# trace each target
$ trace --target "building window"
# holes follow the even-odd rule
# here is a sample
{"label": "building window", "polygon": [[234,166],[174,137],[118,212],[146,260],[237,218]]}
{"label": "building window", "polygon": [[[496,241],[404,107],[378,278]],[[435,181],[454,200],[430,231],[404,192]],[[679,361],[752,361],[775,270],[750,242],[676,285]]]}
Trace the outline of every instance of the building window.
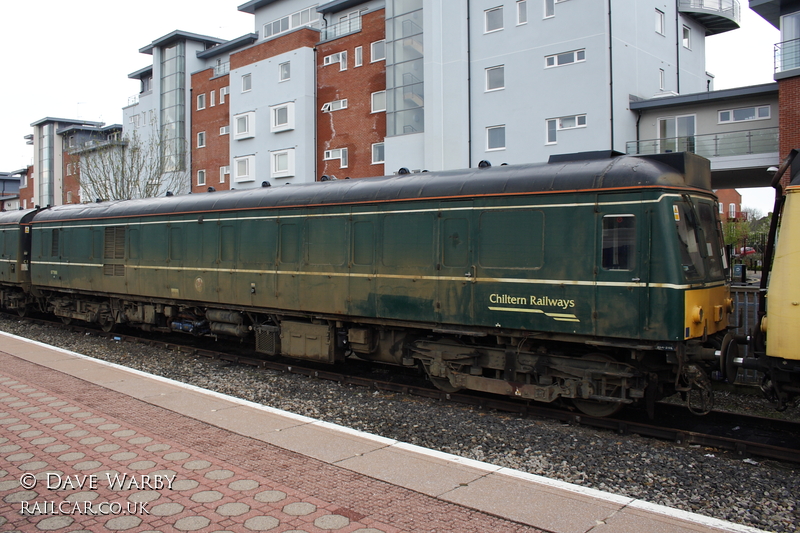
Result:
{"label": "building window", "polygon": [[355,48],[354,67],[358,67],[362,66],[363,62],[363,50],[361,46],[359,46]]}
{"label": "building window", "polygon": [[271,123],[271,132],[280,132],[294,129],[294,102],[290,102],[270,107]]}
{"label": "building window", "polygon": [[664,12],[658,9],[655,9],[655,31],[663,36],[665,33],[665,16]]}
{"label": "building window", "polygon": [[235,182],[245,182],[254,180],[255,172],[254,166],[255,162],[255,156],[251,155],[249,156],[240,157],[234,159],[234,168],[235,172],[234,179]]}
{"label": "building window", "polygon": [[347,108],[348,106],[348,99],[340,99],[342,100],[337,100],[323,104],[322,109],[323,112],[330,112]]}
{"label": "building window", "polygon": [[385,40],[381,40],[371,43],[371,62],[375,62],[385,60]]}
{"label": "building window", "polygon": [[502,89],[505,87],[504,82],[504,65],[492,67],[486,69],[486,91],[492,91]]}
{"label": "building window", "polygon": [[224,104],[226,99],[225,97],[229,92],[229,87],[225,86],[227,87],[224,87],[220,88],[220,104]]}
{"label": "building window", "polygon": [[67,191],[66,196],[66,203],[71,204],[73,200],[73,192],[71,191]]}
{"label": "building window", "polygon": [[67,163],[66,168],[66,174],[67,176],[71,176],[72,174],[72,165],[71,163]]}
{"label": "building window", "polygon": [[314,23],[318,17],[316,10],[316,6],[314,6],[270,22],[263,26],[264,31],[263,33],[265,40],[276,35],[290,31],[296,28]]}
{"label": "building window", "polygon": [[276,151],[271,153],[271,160],[272,166],[271,173],[271,177],[275,178],[290,177],[294,176],[295,172],[295,150],[292,149]]}
{"label": "building window", "polygon": [[219,183],[226,183],[227,178],[230,174],[230,166],[221,166],[219,170]]}
{"label": "building window", "polygon": [[255,112],[249,112],[243,114],[234,116],[234,139],[243,139],[255,137]]}
{"label": "building window", "polygon": [[386,111],[386,91],[380,91],[372,93],[371,98],[371,112],[373,113]]}
{"label": "building window", "polygon": [[585,61],[585,49],[581,49],[548,56],[545,57],[546,67],[547,68],[555,67]]}
{"label": "building window", "polygon": [[251,74],[241,75],[242,91],[243,92],[247,92],[251,91],[252,87]]}
{"label": "building window", "polygon": [[505,141],[505,125],[499,125],[486,128],[487,136],[487,151],[498,150],[505,149],[506,146]]}
{"label": "building window", "polygon": [[555,4],[562,2],[567,0],[544,0],[544,18],[549,18],[554,17],[555,13]]}
{"label": "building window", "polygon": [[546,122],[546,144],[557,144],[557,131],[586,127],[587,120],[585,114],[548,119]]}
{"label": "building window", "polygon": [[527,0],[517,0],[517,25],[527,24]]}
{"label": "building window", "polygon": [[682,32],[682,43],[684,48],[691,49],[691,29],[687,26],[684,25]]}
{"label": "building window", "polygon": [[201,148],[206,146],[206,132],[198,132],[197,137],[197,148]]}
{"label": "building window", "polygon": [[210,102],[209,105],[210,107],[214,107],[216,104],[215,100],[216,94],[216,92],[212,90],[209,94],[210,98]]}
{"label": "building window", "polygon": [[324,151],[324,160],[340,160],[340,168],[348,168],[348,148],[342,148],[338,149],[328,150]]}
{"label": "building window", "polygon": [[279,82],[288,81],[290,78],[290,62],[286,62],[279,65]]}
{"label": "building window", "polygon": [[719,123],[724,123],[755,120],[762,120],[771,118],[771,110],[769,105],[764,106],[758,106],[725,110],[719,111]]}
{"label": "building window", "polygon": [[206,171],[204,170],[198,170],[197,173],[197,185],[200,186],[205,186],[206,184]]}
{"label": "building window", "polygon": [[659,69],[659,89],[664,91],[665,87],[665,72],[663,69]]}
{"label": "building window", "polygon": [[202,110],[206,108],[206,96],[204,92],[203,94],[201,94],[197,95],[197,110]]}
{"label": "building window", "polygon": [[231,126],[228,125],[220,127],[220,131],[219,134],[220,136],[227,135],[228,135],[230,131],[230,127]]}
{"label": "building window", "polygon": [[338,63],[340,66],[340,71],[343,71],[347,69],[347,51],[343,51],[333,54],[324,57],[323,62],[323,66],[326,66]]}
{"label": "building window", "polygon": [[729,206],[729,218],[734,219],[736,218],[736,204],[734,203],[730,203]]}
{"label": "building window", "polygon": [[384,163],[385,159],[384,152],[384,143],[376,143],[372,144],[372,164],[380,164]]}
{"label": "building window", "polygon": [[503,7],[502,6],[491,9],[485,11],[485,34],[503,29]]}

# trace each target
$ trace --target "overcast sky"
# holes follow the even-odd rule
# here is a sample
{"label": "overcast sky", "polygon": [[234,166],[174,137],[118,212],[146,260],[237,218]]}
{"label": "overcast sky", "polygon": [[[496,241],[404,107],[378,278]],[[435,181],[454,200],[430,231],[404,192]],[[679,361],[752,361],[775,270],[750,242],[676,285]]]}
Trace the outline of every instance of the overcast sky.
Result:
{"label": "overcast sky", "polygon": [[[177,29],[224,39],[231,39],[254,31],[254,16],[236,10],[246,0],[138,0],[134,2],[110,2],[106,0],[41,0],[33,2],[2,0],[0,4],[0,26],[8,53],[4,55],[5,72],[0,87],[0,171],[20,170],[33,162],[32,147],[26,145],[23,137],[32,133],[31,123],[45,117],[88,120],[113,124],[122,122],[122,108],[139,89],[138,83],[126,75],[152,63],[152,57],[137,51],[154,40]],[[715,75],[715,89],[720,89],[773,82],[773,46],[780,40],[778,31],[747,7],[747,0],[742,0],[742,28],[707,39],[707,71]],[[769,190],[740,190],[745,196],[744,204],[768,212],[775,194]]]}

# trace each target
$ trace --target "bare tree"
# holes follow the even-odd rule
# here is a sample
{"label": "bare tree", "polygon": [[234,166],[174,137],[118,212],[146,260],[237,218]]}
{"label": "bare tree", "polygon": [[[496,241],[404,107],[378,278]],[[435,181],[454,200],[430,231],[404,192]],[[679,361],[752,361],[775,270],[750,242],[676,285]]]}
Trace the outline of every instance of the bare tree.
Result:
{"label": "bare tree", "polygon": [[154,131],[148,136],[142,137],[135,131],[119,140],[91,141],[77,151],[81,155],[79,180],[80,186],[80,195],[83,201],[104,200],[119,200],[163,196],[169,191],[175,194],[187,193],[190,188],[189,173],[186,169],[186,143],[164,142],[161,135]]}

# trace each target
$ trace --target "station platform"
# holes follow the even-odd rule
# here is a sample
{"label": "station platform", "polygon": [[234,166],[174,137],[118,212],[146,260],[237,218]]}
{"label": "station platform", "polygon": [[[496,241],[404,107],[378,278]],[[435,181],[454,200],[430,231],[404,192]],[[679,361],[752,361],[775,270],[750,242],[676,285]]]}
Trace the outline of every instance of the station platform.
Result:
{"label": "station platform", "polygon": [[433,451],[215,393],[0,332],[0,531],[261,531],[306,533],[486,532],[621,533],[755,532],[759,530]]}

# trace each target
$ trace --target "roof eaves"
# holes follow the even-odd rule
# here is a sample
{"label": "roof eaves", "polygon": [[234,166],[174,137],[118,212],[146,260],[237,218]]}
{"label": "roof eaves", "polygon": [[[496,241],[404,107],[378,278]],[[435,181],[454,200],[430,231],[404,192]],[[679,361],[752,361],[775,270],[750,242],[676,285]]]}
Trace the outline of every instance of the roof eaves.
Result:
{"label": "roof eaves", "polygon": [[152,74],[153,68],[154,66],[150,65],[129,74],[128,77],[130,79],[141,79],[144,75],[148,73]]}
{"label": "roof eaves", "polygon": [[215,45],[211,48],[197,52],[197,57],[205,59],[211,58],[221,54],[230,52],[241,47],[247,46],[258,40],[258,33],[250,33],[235,39]]}
{"label": "roof eaves", "polygon": [[279,0],[252,0],[239,6],[238,10],[245,13],[254,14],[256,10],[260,8],[269,5]]}
{"label": "roof eaves", "polygon": [[174,30],[174,31],[159,38],[139,50],[140,53],[149,54],[151,55],[154,48],[162,46],[178,40],[188,40],[201,42],[205,44],[219,44],[225,42],[225,40],[213,37],[193,33],[180,30]]}
{"label": "roof eaves", "polygon": [[740,98],[750,96],[766,95],[778,93],[778,86],[777,82],[765,84],[714,91],[648,99],[635,101],[630,101],[630,110],[645,110],[687,105],[708,102],[713,102],[733,98]]}
{"label": "roof eaves", "polygon": [[35,122],[30,124],[31,128],[48,122],[52,122],[72,124],[76,125],[97,126],[101,126],[105,123],[101,122],[88,121],[76,119],[68,119],[52,117],[45,117]]}

